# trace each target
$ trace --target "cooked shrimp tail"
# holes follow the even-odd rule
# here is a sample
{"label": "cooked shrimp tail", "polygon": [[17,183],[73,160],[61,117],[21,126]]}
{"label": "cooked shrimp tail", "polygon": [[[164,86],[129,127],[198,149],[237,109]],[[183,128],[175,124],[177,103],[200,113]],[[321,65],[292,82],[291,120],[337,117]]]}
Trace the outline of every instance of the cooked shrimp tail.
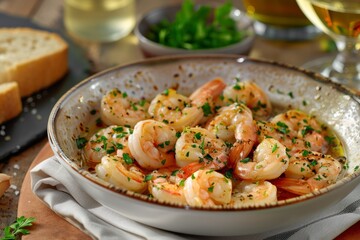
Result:
{"label": "cooked shrimp tail", "polygon": [[148,118],[147,110],[150,104],[145,100],[141,99],[137,99],[133,97],[128,96],[126,92],[122,92],[116,88],[104,95],[101,101],[101,112],[100,110],[101,119],[105,124],[110,125],[114,124],[115,125],[128,126],[133,127],[137,122]]}
{"label": "cooked shrimp tail", "polygon": [[226,86],[226,83],[220,78],[216,78],[206,83],[193,92],[189,97],[193,104],[198,105],[196,106],[201,106],[210,100],[214,100],[222,93]]}
{"label": "cooked shrimp tail", "polygon": [[164,123],[148,119],[150,120],[144,120],[139,122],[135,125],[133,133],[129,137],[129,143],[128,141],[129,148],[133,156],[140,166],[146,169],[153,170],[164,167],[167,167],[175,164],[175,155],[174,150],[175,144],[177,140],[176,133],[175,129]]}
{"label": "cooked shrimp tail", "polygon": [[279,188],[295,194],[298,195],[302,195],[307,194],[313,191],[313,190],[307,181],[302,179],[286,178],[279,178],[271,181],[275,186]]}
{"label": "cooked shrimp tail", "polygon": [[186,179],[184,189],[185,196],[187,203],[191,206],[213,206],[227,204],[231,201],[232,181],[220,173],[213,170],[199,170]]}
{"label": "cooked shrimp tail", "polygon": [[186,204],[186,202],[184,194],[183,187],[171,180],[172,179],[172,175],[175,169],[173,168],[160,168],[162,169],[154,170],[151,174],[151,178],[152,178],[149,182],[149,191],[153,197],[159,200],[166,202],[180,204]]}
{"label": "cooked shrimp tail", "polygon": [[123,157],[115,156],[105,156],[101,159],[101,163],[98,164],[95,169],[97,174],[100,178],[113,184],[124,189],[132,191],[141,193],[145,191],[147,187],[147,183],[145,181],[145,174],[142,169],[138,167],[135,163],[133,159],[132,159],[127,155],[125,153]]}
{"label": "cooked shrimp tail", "polygon": [[234,172],[236,176],[242,179],[255,180],[269,180],[277,178],[286,170],[289,164],[289,159],[286,153],[286,148],[278,141],[274,139],[268,138],[270,139],[265,139],[255,148],[253,159],[248,158],[238,161],[235,168]]}
{"label": "cooked shrimp tail", "polygon": [[257,182],[249,181],[242,181],[234,185],[230,204],[229,205],[233,207],[247,207],[257,205],[264,205],[269,204],[276,203],[277,199],[277,189],[274,185],[267,181],[255,181]]}

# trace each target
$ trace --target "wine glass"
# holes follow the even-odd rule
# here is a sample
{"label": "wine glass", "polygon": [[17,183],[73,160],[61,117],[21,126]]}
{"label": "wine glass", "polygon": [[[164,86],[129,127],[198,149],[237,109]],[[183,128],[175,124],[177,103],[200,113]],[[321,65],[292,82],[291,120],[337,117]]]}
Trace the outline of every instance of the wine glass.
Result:
{"label": "wine glass", "polygon": [[311,22],[335,41],[338,51],[335,57],[331,56],[314,60],[304,65],[303,67],[310,70],[321,73],[322,75],[326,76],[339,83],[347,85],[356,89],[360,89],[360,0],[296,0],[299,6],[303,12]]}
{"label": "wine glass", "polygon": [[254,27],[256,34],[266,39],[292,41],[299,41],[312,39],[316,37],[321,33],[307,18],[300,9],[296,1],[297,0],[243,0],[242,3],[247,14],[250,17],[254,20]]}

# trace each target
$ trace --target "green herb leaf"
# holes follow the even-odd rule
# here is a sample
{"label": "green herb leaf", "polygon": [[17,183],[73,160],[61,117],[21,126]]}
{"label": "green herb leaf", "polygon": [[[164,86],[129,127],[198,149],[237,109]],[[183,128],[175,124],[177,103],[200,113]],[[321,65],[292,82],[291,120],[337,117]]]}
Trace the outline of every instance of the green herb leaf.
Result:
{"label": "green herb leaf", "polygon": [[278,121],[276,124],[278,128],[277,129],[278,131],[284,134],[288,134],[290,132],[289,128],[284,122]]}
{"label": "green herb leaf", "polygon": [[195,139],[200,140],[201,138],[201,134],[202,133],[198,132],[194,134]]}
{"label": "green herb leaf", "polygon": [[311,152],[307,150],[303,150],[302,152],[302,156],[306,157],[307,156],[311,153]]}
{"label": "green herb leaf", "polygon": [[133,164],[134,161],[133,160],[128,153],[123,153],[123,156],[122,156],[126,164]]}
{"label": "green herb leaf", "polygon": [[27,218],[23,216],[22,216],[18,218],[17,218],[15,222],[12,224],[4,228],[4,238],[1,239],[3,240],[7,240],[14,239],[14,240],[21,236],[21,235],[25,235],[29,234],[29,230],[25,229],[27,227],[33,226],[32,225],[35,220],[35,218],[31,217]]}
{"label": "green herb leaf", "polygon": [[166,46],[188,49],[206,49],[226,46],[240,41],[245,37],[246,33],[245,31],[238,31],[236,21],[230,17],[233,6],[228,2],[213,8],[206,5],[201,5],[195,9],[195,4],[190,0],[184,0],[180,10],[177,12],[174,20],[165,19],[152,26],[147,37],[151,40]]}
{"label": "green herb leaf", "polygon": [[251,161],[251,159],[247,157],[248,158],[245,158],[241,160],[240,161],[240,162],[245,163],[247,163]]}
{"label": "green herb leaf", "polygon": [[206,117],[212,114],[212,112],[210,104],[207,102],[201,107],[202,109],[205,117]]}
{"label": "green herb leaf", "polygon": [[273,153],[279,148],[277,144],[275,143],[273,147],[272,148],[272,153]]}
{"label": "green herb leaf", "polygon": [[152,180],[152,177],[154,177],[150,174],[149,174],[145,176],[144,181],[145,182]]}
{"label": "green herb leaf", "polygon": [[78,137],[76,140],[76,144],[78,149],[80,149],[84,148],[87,143],[87,139],[83,137]]}

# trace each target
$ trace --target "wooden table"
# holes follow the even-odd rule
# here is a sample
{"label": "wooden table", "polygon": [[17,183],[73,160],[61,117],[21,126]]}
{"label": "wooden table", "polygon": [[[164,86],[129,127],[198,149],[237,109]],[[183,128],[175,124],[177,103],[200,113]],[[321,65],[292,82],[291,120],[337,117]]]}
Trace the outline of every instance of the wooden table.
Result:
{"label": "wooden table", "polygon": [[[2,228],[12,223],[16,219],[19,199],[19,194],[25,175],[28,170],[30,165],[47,142],[47,138],[43,138],[33,145],[15,156],[11,157],[4,163],[0,163],[0,171],[12,176],[12,186],[0,200],[0,237]],[[314,40],[301,42],[291,42],[273,41],[257,38],[253,47],[249,54],[251,57],[284,62],[291,65],[300,66],[304,63],[315,58],[329,54],[321,50],[320,44],[326,37],[322,36]],[[64,30],[62,19],[63,17],[63,1],[55,0],[0,0],[0,11],[18,16],[25,17],[31,19],[38,24],[53,29]],[[93,71],[96,72],[118,64],[124,64],[144,58],[137,44],[137,40],[132,33],[129,36],[117,42],[104,44],[90,44],[82,42],[78,42],[86,51],[88,56],[94,64]],[[182,1],[180,0],[137,0],[137,11],[138,17],[143,13],[165,4],[170,4]],[[341,235],[338,239],[353,239],[360,238],[360,224],[358,223]],[[236,6],[241,8],[240,1],[234,1]]]}

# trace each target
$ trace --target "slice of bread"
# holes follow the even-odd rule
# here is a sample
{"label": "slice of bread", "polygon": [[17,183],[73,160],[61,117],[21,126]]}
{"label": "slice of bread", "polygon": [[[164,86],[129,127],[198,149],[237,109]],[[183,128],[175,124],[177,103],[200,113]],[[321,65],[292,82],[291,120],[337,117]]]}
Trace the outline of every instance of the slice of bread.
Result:
{"label": "slice of bread", "polygon": [[22,109],[22,105],[18,84],[17,82],[10,82],[6,83],[0,84],[0,124],[16,116],[21,113]]}
{"label": "slice of bread", "polygon": [[68,69],[68,45],[59,35],[45,31],[28,28],[0,28],[0,84],[2,83],[14,81],[18,83],[21,97],[27,96],[51,85],[64,76]]}
{"label": "slice of bread", "polygon": [[10,176],[6,175],[7,174],[0,173],[0,198],[10,186]]}

